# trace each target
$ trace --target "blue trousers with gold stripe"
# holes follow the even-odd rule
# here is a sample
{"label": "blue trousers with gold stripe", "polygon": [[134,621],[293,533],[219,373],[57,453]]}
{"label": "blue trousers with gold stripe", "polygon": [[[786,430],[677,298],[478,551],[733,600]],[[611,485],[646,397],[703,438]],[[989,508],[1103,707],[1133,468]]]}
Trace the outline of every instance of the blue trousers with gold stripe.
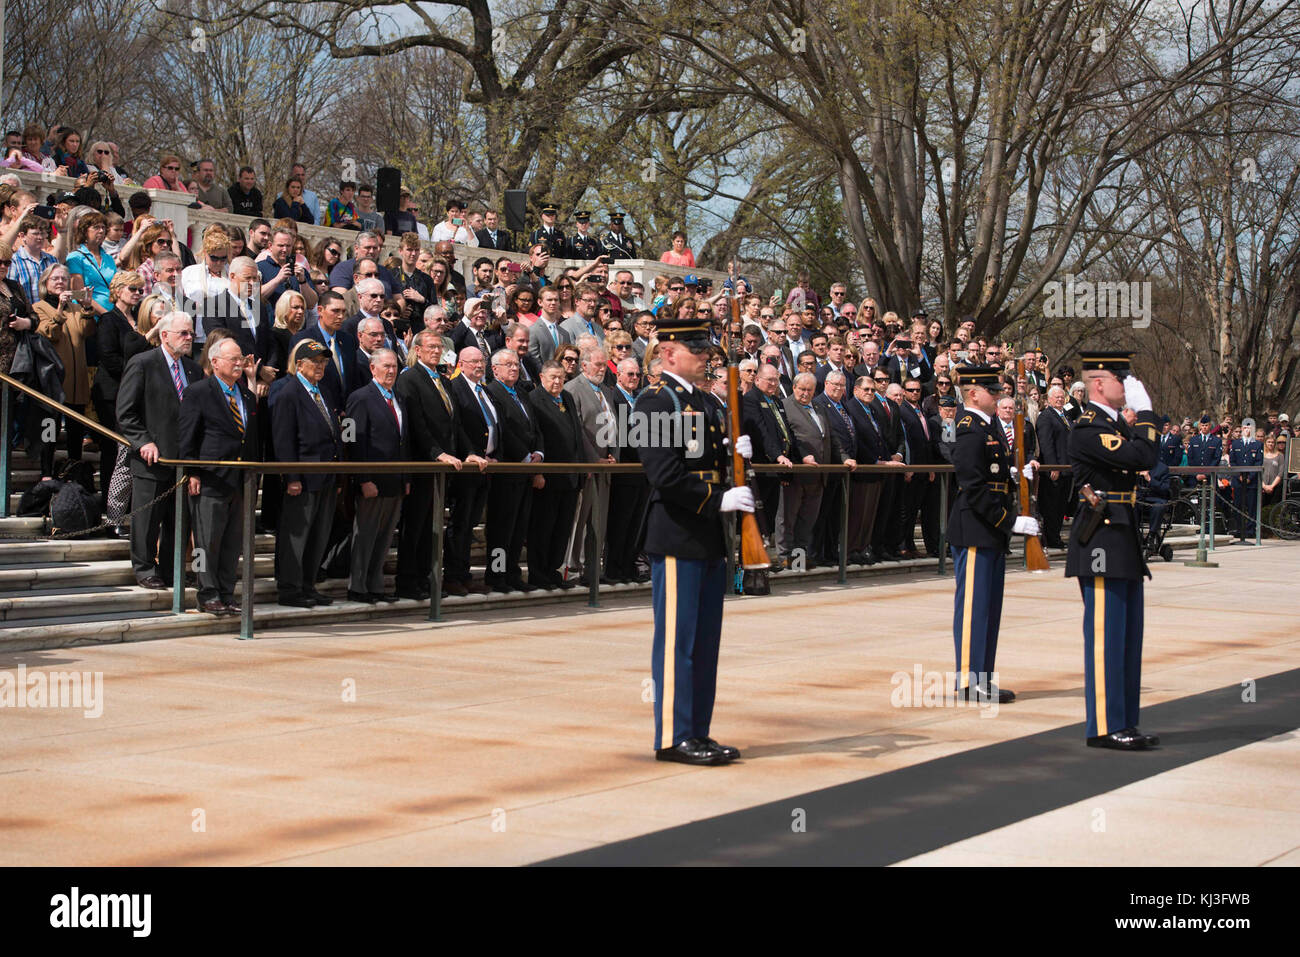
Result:
{"label": "blue trousers with gold stripe", "polygon": [[956,581],[954,608],[954,634],[958,690],[969,687],[972,673],[976,673],[978,683],[988,683],[994,670],[1002,607],[1006,557],[1004,549],[972,546],[961,548],[951,547]]}
{"label": "blue trousers with gold stripe", "polygon": [[1143,583],[1141,579],[1111,579],[1092,577],[1079,579],[1084,605],[1085,689],[1088,737],[1101,736],[1138,726],[1144,610]]}
{"label": "blue trousers with gold stripe", "polygon": [[[726,564],[724,559],[693,560],[650,554],[654,627],[652,670],[654,684],[655,750],[673,747],[688,739],[708,737],[715,697],[725,583]],[[665,728],[665,714],[671,725]]]}

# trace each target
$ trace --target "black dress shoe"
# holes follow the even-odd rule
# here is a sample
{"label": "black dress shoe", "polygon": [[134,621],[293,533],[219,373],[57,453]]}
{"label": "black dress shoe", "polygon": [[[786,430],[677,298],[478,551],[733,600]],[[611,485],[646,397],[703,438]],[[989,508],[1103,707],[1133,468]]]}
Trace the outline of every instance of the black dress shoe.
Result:
{"label": "black dress shoe", "polygon": [[507,585],[513,590],[525,593],[530,593],[536,590],[536,586],[532,585],[520,578],[507,579]]}
{"label": "black dress shoe", "polygon": [[1119,750],[1144,750],[1149,747],[1146,736],[1134,729],[1128,728],[1107,735],[1088,738],[1086,742],[1088,747],[1094,747]]}
{"label": "black dress shoe", "polygon": [[377,600],[368,592],[357,592],[349,589],[346,596],[348,601],[375,605]]}
{"label": "black dress shoe", "polygon": [[444,581],[442,588],[443,595],[458,596],[462,597],[468,594],[466,587],[463,583],[452,581]]}
{"label": "black dress shoe", "polygon": [[223,600],[223,604],[225,605],[227,612],[232,615],[242,615],[242,605],[236,600]]}
{"label": "black dress shoe", "polygon": [[698,739],[688,739],[673,747],[656,751],[656,760],[667,761],[696,765],[707,765],[711,766],[725,764],[728,760],[721,750],[715,748]]}
{"label": "black dress shoe", "polygon": [[395,595],[390,595],[383,593],[370,593],[371,602],[378,602],[388,604],[395,603],[400,599]]}
{"label": "black dress shoe", "polygon": [[198,609],[200,612],[212,614],[219,617],[224,615],[228,612],[226,606],[219,598],[203,601],[198,603]]}
{"label": "black dress shoe", "polygon": [[562,590],[567,591],[577,587],[577,582],[572,579],[556,579],[555,582],[556,586]]}
{"label": "black dress shoe", "polygon": [[301,596],[281,597],[277,599],[277,603],[283,606],[301,608],[312,608],[316,606],[316,602],[306,595]]}
{"label": "black dress shoe", "polygon": [[139,580],[138,584],[142,587],[153,590],[170,590],[171,587],[159,577],[155,575]]}
{"label": "black dress shoe", "polygon": [[1158,736],[1141,732],[1138,728],[1135,727],[1131,730],[1142,736],[1145,742],[1148,747],[1154,747],[1159,745],[1160,741]]}
{"label": "black dress shoe", "polygon": [[702,739],[703,743],[723,754],[728,761],[735,760],[741,757],[739,750],[735,747],[723,745],[710,737]]}
{"label": "black dress shoe", "polygon": [[328,606],[333,604],[335,600],[317,591],[311,591],[306,593],[306,597],[310,598],[317,606]]}
{"label": "black dress shoe", "polygon": [[411,599],[419,601],[427,601],[430,597],[430,592],[425,589],[417,589],[413,590],[405,589],[398,589],[395,594],[397,599]]}

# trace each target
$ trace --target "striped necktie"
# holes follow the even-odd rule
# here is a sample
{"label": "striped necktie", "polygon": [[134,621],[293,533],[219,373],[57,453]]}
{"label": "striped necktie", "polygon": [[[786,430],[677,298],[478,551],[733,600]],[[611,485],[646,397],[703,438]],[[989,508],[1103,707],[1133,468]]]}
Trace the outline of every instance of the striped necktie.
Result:
{"label": "striped necktie", "polygon": [[237,389],[227,393],[228,402],[234,417],[236,428],[242,437],[245,433],[245,425],[238,398],[238,394]]}
{"label": "striped necktie", "polygon": [[182,380],[179,360],[172,363],[173,379],[179,397],[183,397],[184,386]]}

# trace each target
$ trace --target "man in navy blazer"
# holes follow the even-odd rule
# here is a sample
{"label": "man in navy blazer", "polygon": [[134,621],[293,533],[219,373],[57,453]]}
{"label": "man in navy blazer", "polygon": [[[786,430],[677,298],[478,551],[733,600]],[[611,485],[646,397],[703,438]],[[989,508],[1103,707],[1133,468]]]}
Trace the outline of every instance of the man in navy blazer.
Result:
{"label": "man in navy blazer", "polygon": [[[354,525],[350,559],[349,600],[371,604],[396,601],[397,597],[387,595],[384,586],[384,565],[396,527],[403,497],[409,490],[409,478],[405,474],[384,472],[368,476],[357,476]],[[371,382],[359,388],[349,397],[346,413],[352,427],[354,440],[347,445],[348,459],[363,462],[397,462],[409,459],[409,428],[405,402],[393,392],[398,375],[399,361],[394,350],[379,347],[370,354]]]}
{"label": "man in navy blazer", "polygon": [[[457,417],[468,459],[474,455],[485,464],[500,460],[502,440],[499,412],[484,387],[487,359],[477,347],[470,345],[457,352],[458,373],[450,379],[452,399],[457,408]],[[486,594],[490,589],[487,584],[473,582],[470,561],[473,529],[483,514],[490,488],[491,477],[465,471],[456,477],[444,567],[444,592],[455,595]]]}
{"label": "man in navy blazer", "polygon": [[[850,563],[870,565],[878,561],[871,545],[885,483],[884,476],[879,473],[858,471],[851,475],[849,505],[849,559]],[[855,382],[852,397],[846,399],[844,404],[854,425],[857,441],[856,458],[860,465],[888,464],[894,462],[893,451],[887,447],[878,427],[871,405],[874,401],[874,384],[871,376],[861,376]]]}
{"label": "man in navy blazer", "polygon": [[318,323],[302,329],[294,337],[291,343],[291,349],[307,338],[313,340],[325,347],[325,357],[331,360],[325,365],[319,388],[331,408],[337,411],[343,407],[346,396],[346,387],[356,362],[356,339],[343,333],[342,328],[346,318],[346,306],[342,295],[332,292],[321,293],[318,309]]}
{"label": "man in navy blazer", "polygon": [[[812,404],[822,413],[823,420],[834,434],[840,448],[851,458],[856,454],[857,442],[856,429],[844,404],[847,392],[845,371],[833,369],[819,380],[823,388],[822,393],[814,397]],[[839,564],[839,538],[841,505],[843,501],[843,483],[836,477],[827,482],[813,532],[813,551],[820,563]]]}
{"label": "man in navy blazer", "polygon": [[[277,531],[275,568],[279,604],[305,608],[332,604],[332,600],[316,591],[316,579],[333,524],[337,496],[336,475],[325,472],[284,473],[285,490]],[[268,398],[275,458],[282,462],[328,462],[341,460],[342,446],[338,411],[322,388],[328,367],[333,366],[329,353],[321,343],[310,339],[299,348],[295,375],[288,375],[277,382]]]}
{"label": "man in navy blazer", "polygon": [[[208,355],[214,375],[190,384],[182,399],[178,426],[181,458],[226,461],[254,461],[260,458],[259,418],[256,399],[244,383],[243,353],[236,342],[227,338]],[[242,606],[235,599],[236,568],[242,545],[241,531],[244,502],[244,472],[230,468],[188,468],[195,550],[205,558],[196,563],[199,611],[221,616],[239,614]]]}

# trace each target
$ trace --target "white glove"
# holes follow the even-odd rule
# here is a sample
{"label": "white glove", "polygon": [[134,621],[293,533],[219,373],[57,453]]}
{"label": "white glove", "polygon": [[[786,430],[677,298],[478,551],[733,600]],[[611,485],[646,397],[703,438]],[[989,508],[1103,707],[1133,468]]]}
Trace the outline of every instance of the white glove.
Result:
{"label": "white glove", "polygon": [[1038,521],[1031,516],[1026,516],[1022,515],[1015,518],[1012,534],[1021,534],[1035,537],[1039,534],[1040,528]]}
{"label": "white glove", "polygon": [[1034,477],[1034,468],[1032,463],[1026,463],[1024,471],[1024,474],[1027,481],[1032,481]]}
{"label": "white glove", "polygon": [[755,508],[753,494],[750,488],[745,485],[727,490],[723,495],[720,506],[720,512],[732,512],[737,511],[754,512]]}
{"label": "white glove", "polygon": [[753,449],[751,437],[747,435],[739,435],[736,440],[736,450],[744,459],[748,460],[752,459],[753,453]]}
{"label": "white glove", "polygon": [[1150,412],[1153,408],[1151,400],[1144,386],[1136,377],[1129,375],[1124,379],[1125,397],[1126,405],[1136,412]]}
{"label": "white glove", "polygon": [[1017,467],[1013,465],[1014,466],[1010,466],[1010,474],[1012,483],[1018,482],[1019,478],[1019,471]]}

